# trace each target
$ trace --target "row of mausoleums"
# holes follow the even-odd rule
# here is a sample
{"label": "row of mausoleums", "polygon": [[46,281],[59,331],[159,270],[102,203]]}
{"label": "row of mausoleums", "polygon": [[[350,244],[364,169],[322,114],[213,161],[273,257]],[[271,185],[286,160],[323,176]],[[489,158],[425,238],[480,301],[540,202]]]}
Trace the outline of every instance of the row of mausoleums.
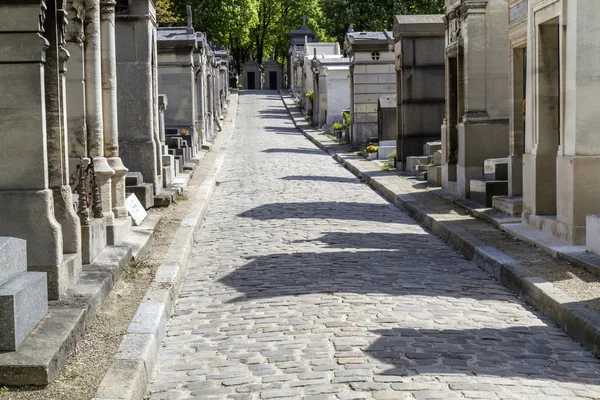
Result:
{"label": "row of mausoleums", "polygon": [[[572,244],[585,244],[588,230],[588,243],[595,241],[595,252],[600,253],[598,242],[600,203],[600,136],[596,129],[600,122],[595,100],[599,85],[600,39],[596,33],[600,3],[559,0],[492,0],[482,1],[446,0],[444,15],[397,16],[393,32],[349,32],[346,36],[344,57],[335,44],[305,42],[291,47],[291,87],[315,126],[330,129],[332,122],[342,120],[343,111],[348,110],[351,118],[348,139],[357,149],[378,141],[381,158],[387,157],[390,148],[395,149],[398,167],[453,193],[515,216],[522,215],[522,226],[542,231],[556,239]],[[306,96],[312,92],[312,103]]]}
{"label": "row of mausoleums", "polygon": [[[229,93],[229,54],[190,27],[157,28],[154,0],[13,0],[0,3],[0,207],[0,385],[45,384],[55,377],[60,354],[70,351],[89,319],[86,312],[99,307],[97,294],[109,290],[122,267],[147,244],[158,218],[148,218],[141,227],[135,227],[147,207],[168,204],[188,181],[203,147],[209,146],[219,128]],[[129,195],[134,192],[141,204]],[[35,327],[36,335],[28,335]]]}

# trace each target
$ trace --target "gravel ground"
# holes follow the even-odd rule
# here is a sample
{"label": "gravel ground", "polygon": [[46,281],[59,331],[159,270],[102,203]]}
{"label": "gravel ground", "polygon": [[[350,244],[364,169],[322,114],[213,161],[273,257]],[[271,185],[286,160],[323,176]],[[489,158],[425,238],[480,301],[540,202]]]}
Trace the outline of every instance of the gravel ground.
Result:
{"label": "gravel ground", "polygon": [[[164,257],[182,218],[187,214],[187,204],[195,199],[208,169],[203,166],[210,166],[218,153],[211,151],[205,154],[197,168],[185,192],[169,207],[148,210],[150,215],[160,215],[162,219],[156,228],[154,241],[149,252],[139,260],[133,261],[126,267],[121,278],[116,284],[100,311],[78,344],[74,354],[70,357],[57,379],[44,388],[34,387],[0,388],[0,399],[49,400],[87,400],[93,397],[113,358],[146,290],[153,279],[156,271],[163,261]],[[222,135],[215,140],[213,148],[219,150]]]}

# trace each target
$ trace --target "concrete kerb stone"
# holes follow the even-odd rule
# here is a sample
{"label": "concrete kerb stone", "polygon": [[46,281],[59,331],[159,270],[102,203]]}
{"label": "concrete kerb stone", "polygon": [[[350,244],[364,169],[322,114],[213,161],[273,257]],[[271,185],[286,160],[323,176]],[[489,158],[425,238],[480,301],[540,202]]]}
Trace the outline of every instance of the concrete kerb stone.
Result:
{"label": "concrete kerb stone", "polygon": [[332,144],[322,143],[316,135],[317,131],[313,129],[304,121],[298,121],[293,110],[295,106],[288,96],[282,94],[283,102],[293,120],[295,125],[304,136],[318,147],[329,153],[339,163],[390,201],[406,212],[415,220],[429,229],[443,240],[451,245],[468,259],[473,261],[477,266],[494,277],[529,304],[548,316],[571,336],[585,347],[596,353],[600,353],[600,316],[579,303],[547,281],[537,276],[510,257],[494,247],[486,245],[478,239],[463,229],[451,228],[441,220],[438,220],[421,208],[418,202],[408,194],[395,193],[376,177],[370,176],[367,170],[361,170],[361,164],[369,161],[359,158],[353,159],[335,152]]}
{"label": "concrete kerb stone", "polygon": [[[159,268],[129,326],[113,362],[104,377],[96,393],[95,400],[142,400],[147,393],[148,384],[153,378],[161,343],[164,338],[168,321],[174,313],[175,305],[192,257],[196,237],[207,212],[210,201],[216,185],[217,178],[222,168],[225,158],[224,154],[218,154],[211,166],[207,176],[201,185],[200,196],[202,200],[195,203],[190,209],[188,214],[183,218],[165,257],[165,261]],[[235,126],[235,118],[237,111],[238,98],[236,94],[228,111],[231,123],[228,137],[222,150],[227,150]]]}

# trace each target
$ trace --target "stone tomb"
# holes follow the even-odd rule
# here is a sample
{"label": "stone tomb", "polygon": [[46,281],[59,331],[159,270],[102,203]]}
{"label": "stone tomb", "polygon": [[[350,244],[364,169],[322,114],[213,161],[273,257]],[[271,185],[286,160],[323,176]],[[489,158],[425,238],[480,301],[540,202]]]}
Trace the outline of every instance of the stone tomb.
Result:
{"label": "stone tomb", "polygon": [[391,33],[384,31],[378,32],[357,32],[349,31],[345,36],[344,49],[350,59],[350,108],[351,112],[350,143],[354,146],[364,146],[372,140],[378,138],[378,104],[380,96],[395,94],[396,90],[394,64],[393,39]]}
{"label": "stone tomb", "polygon": [[264,71],[265,83],[264,90],[280,90],[283,86],[283,69],[281,64],[273,60],[269,60],[263,63]]}
{"label": "stone tomb", "polygon": [[242,65],[242,79],[243,89],[248,90],[262,90],[262,66],[254,60],[249,60]]}
{"label": "stone tomb", "polygon": [[600,88],[598,84],[598,56],[600,52],[600,38],[596,32],[600,10],[600,2],[546,1],[530,0],[527,5],[528,9],[527,23],[526,94],[527,99],[523,164],[523,222],[532,228],[539,229],[553,237],[571,244],[584,244],[586,235],[586,216],[600,213],[600,136],[597,131],[600,121],[596,99],[600,96]]}
{"label": "stone tomb", "polygon": [[165,141],[160,139],[158,108],[158,77],[156,31],[157,27],[154,2],[149,0],[131,0],[120,3],[116,15],[116,34],[119,39],[116,51],[118,100],[119,117],[119,143],[123,161],[131,171],[139,171],[148,183],[152,184],[152,194],[158,193],[162,187],[161,146]]}
{"label": "stone tomb", "polygon": [[[394,30],[395,53],[396,61],[396,94],[397,106],[396,121],[398,134],[397,147],[397,167],[411,173],[417,173],[412,167],[407,167],[410,157],[430,157],[423,150],[426,143],[440,140],[439,128],[444,118],[445,92],[444,26],[442,15],[399,15],[395,17]],[[428,164],[427,161],[415,165]]]}
{"label": "stone tomb", "polygon": [[307,114],[312,112],[313,104],[307,101],[306,95],[311,91],[314,91],[314,85],[312,61],[318,57],[329,56],[340,56],[341,52],[339,44],[336,42],[332,43],[326,42],[321,43],[305,43],[302,66],[302,74],[303,78],[302,83],[302,88],[300,98],[300,103]]}
{"label": "stone tomb", "polygon": [[319,38],[306,24],[306,17],[303,17],[303,25],[298,29],[292,30],[289,35],[290,43],[288,54],[288,60],[287,64],[288,68],[288,88],[292,89],[295,92],[301,92],[303,80],[302,66],[304,59],[305,44],[315,42],[319,42]]}
{"label": "stone tomb", "polygon": [[159,92],[166,95],[169,100],[169,106],[164,112],[165,130],[166,136],[172,135],[189,136],[189,144],[193,157],[198,149],[199,140],[197,128],[198,114],[198,103],[195,79],[195,72],[194,55],[197,49],[197,36],[191,25],[191,13],[187,27],[158,28],[158,78]]}
{"label": "stone tomb", "polygon": [[324,127],[328,130],[335,121],[342,122],[343,118],[342,112],[350,106],[349,59],[338,56],[323,56],[312,60],[314,96],[313,104],[314,108],[313,113],[313,124],[318,127]]}
{"label": "stone tomb", "polygon": [[508,98],[508,10],[506,0],[471,1],[461,0],[446,0],[445,8],[446,36],[445,52],[446,56],[446,103],[445,118],[442,127],[442,186],[456,195],[470,198],[470,180],[483,177],[485,159],[500,158],[508,156],[508,119],[509,115]]}

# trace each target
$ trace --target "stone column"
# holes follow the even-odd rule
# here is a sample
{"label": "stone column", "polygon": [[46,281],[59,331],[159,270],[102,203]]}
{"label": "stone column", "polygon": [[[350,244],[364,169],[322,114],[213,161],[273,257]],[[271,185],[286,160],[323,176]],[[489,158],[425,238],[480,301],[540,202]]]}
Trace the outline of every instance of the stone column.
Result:
{"label": "stone column", "polygon": [[[127,210],[125,206],[125,181],[124,177],[128,170],[123,164],[119,155],[118,119],[117,108],[117,84],[115,38],[115,8],[116,2],[112,0],[101,0],[101,57],[102,79],[102,117],[104,132],[104,154],[110,167],[115,171],[111,178],[111,202],[114,218],[127,218]],[[114,236],[111,240],[109,233],[109,243],[114,244]]]}
{"label": "stone column", "polygon": [[101,53],[100,6],[100,0],[86,0],[85,5],[85,78],[86,100],[86,113],[88,148],[88,155],[94,158],[94,164],[97,182],[101,189],[102,205],[105,223],[113,224],[114,216],[112,209],[112,189],[111,177],[116,173],[109,165],[104,155],[104,132],[102,110],[102,76]]}
{"label": "stone column", "polygon": [[[0,25],[0,107],[0,218],[0,235],[17,237],[27,240],[28,251],[27,262],[29,269],[46,271],[49,279],[58,280],[60,266],[63,261],[63,239],[61,225],[57,222],[54,212],[54,195],[49,185],[45,99],[45,83],[44,65],[46,61],[45,52],[50,43],[42,36],[47,4],[43,1],[24,1],[0,2],[0,15],[12,17],[3,19]],[[49,293],[51,298],[58,298],[58,293]]]}
{"label": "stone column", "polygon": [[[50,0],[47,4],[48,8],[44,25],[44,34],[49,43],[46,53],[46,62],[44,66],[45,80],[45,98],[49,185],[54,194],[54,212],[57,220],[61,225],[63,237],[63,253],[78,253],[81,248],[81,235],[79,223],[79,219],[74,210],[71,189],[69,185],[69,172],[67,152],[67,146],[64,75],[69,54],[64,48],[64,29],[66,25],[63,0]],[[78,267],[72,274],[75,279],[80,271]]]}

